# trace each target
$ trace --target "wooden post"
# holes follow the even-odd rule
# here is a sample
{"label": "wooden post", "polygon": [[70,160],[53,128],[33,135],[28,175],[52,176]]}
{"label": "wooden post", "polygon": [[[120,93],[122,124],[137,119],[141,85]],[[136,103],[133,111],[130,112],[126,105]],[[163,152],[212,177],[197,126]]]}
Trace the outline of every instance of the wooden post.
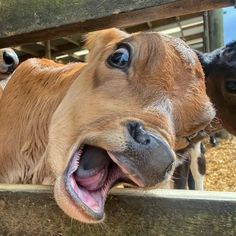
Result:
{"label": "wooden post", "polygon": [[209,29],[209,35],[210,47],[210,51],[211,51],[222,46],[223,46],[224,42],[223,31],[224,33],[223,24],[223,13],[222,9],[219,9],[211,11],[208,13]]}
{"label": "wooden post", "polygon": [[208,13],[209,12],[205,11],[203,16],[204,20],[204,50],[205,52],[209,52],[210,50],[209,34],[209,26]]}
{"label": "wooden post", "polygon": [[51,45],[50,40],[47,40],[45,43],[45,58],[51,59]]}

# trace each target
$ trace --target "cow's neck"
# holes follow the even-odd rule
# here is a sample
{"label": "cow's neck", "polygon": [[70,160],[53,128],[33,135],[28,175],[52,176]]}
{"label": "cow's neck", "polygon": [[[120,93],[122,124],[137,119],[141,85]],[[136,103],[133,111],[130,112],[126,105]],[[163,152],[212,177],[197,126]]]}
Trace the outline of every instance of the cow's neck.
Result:
{"label": "cow's neck", "polygon": [[0,182],[15,183],[43,183],[48,184],[53,182],[53,176],[48,167],[46,162],[47,156],[46,150],[48,141],[48,129],[51,118],[54,112],[60,103],[71,84],[78,76],[83,65],[77,64],[71,64],[64,66],[59,66],[53,63],[48,66],[40,64],[41,60],[36,60],[37,64],[32,66],[33,60],[27,63],[17,69],[6,88],[3,96],[0,102],[0,163],[1,167],[0,172]]}

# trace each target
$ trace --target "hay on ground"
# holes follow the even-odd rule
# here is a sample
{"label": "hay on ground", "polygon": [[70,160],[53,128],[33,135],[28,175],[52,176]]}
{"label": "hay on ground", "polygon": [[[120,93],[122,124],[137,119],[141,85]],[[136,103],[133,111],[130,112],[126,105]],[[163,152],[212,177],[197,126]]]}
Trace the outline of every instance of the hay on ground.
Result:
{"label": "hay on ground", "polygon": [[205,155],[206,159],[207,171],[205,178],[204,189],[210,191],[236,191],[236,137],[231,137],[225,140],[220,140],[218,147],[210,147],[210,145],[207,145],[207,151]]}

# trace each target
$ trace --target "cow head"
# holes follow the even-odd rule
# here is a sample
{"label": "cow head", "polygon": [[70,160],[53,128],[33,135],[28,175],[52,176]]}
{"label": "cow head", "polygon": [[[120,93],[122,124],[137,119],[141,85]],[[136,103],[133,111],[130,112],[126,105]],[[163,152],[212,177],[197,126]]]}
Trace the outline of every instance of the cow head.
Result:
{"label": "cow head", "polygon": [[206,76],[207,93],[215,105],[217,109],[217,115],[222,119],[224,127],[230,132],[236,135],[236,122],[235,124],[236,116],[236,41],[234,41],[221,48],[217,49],[212,52],[203,54],[198,52],[199,58],[203,66]]}
{"label": "cow head", "polygon": [[18,57],[14,51],[12,49],[8,48],[3,48],[5,49],[0,49],[0,80],[2,80],[6,79],[9,75],[9,74],[13,72],[13,71],[19,63],[19,61]]}
{"label": "cow head", "polygon": [[97,222],[104,219],[104,205],[107,193],[117,182],[129,182],[139,187],[156,187],[165,181],[172,175],[175,164],[175,150],[178,138],[188,136],[204,128],[216,114],[205,92],[204,76],[196,54],[181,40],[154,33],[142,33],[131,35],[115,29],[110,29],[89,34],[87,38],[87,46],[90,51],[87,64],[72,85],[54,114],[49,129],[49,143],[48,147],[49,163],[56,177],[55,188],[55,198],[60,207],[70,216],[84,222]]}

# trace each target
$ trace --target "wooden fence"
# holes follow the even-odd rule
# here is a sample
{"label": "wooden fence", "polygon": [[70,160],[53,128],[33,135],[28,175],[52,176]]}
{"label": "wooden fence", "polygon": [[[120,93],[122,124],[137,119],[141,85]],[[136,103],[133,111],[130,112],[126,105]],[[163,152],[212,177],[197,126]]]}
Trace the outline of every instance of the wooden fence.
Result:
{"label": "wooden fence", "polygon": [[103,0],[101,1],[95,0],[22,0],[0,0],[0,48],[18,45],[60,37],[75,33],[80,33],[112,27],[125,27],[150,21],[188,14],[234,5],[235,0],[138,0]]}
{"label": "wooden fence", "polygon": [[44,186],[24,185],[0,185],[0,235],[14,235],[18,236],[22,235],[66,235],[64,236],[83,235],[89,236],[96,235],[109,235],[113,236],[120,235],[124,236],[135,235],[146,236],[150,235],[157,236],[200,236],[204,235],[209,236],[236,236],[236,193],[210,192],[191,191],[181,190],[163,190],[141,191],[129,189],[116,189],[109,196],[105,206],[106,218],[104,223],[96,225],[85,225],[69,218],[59,208],[54,200],[51,187]]}

